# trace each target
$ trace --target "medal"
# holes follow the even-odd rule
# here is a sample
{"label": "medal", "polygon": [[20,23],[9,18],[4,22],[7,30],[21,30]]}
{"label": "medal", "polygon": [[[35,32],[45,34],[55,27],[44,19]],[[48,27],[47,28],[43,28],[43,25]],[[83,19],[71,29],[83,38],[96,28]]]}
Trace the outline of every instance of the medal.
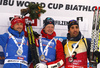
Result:
{"label": "medal", "polygon": [[41,61],[44,61],[45,60],[45,56],[43,55],[41,55],[40,58]]}
{"label": "medal", "polygon": [[21,51],[23,50],[19,49],[17,51],[17,55],[21,56],[23,52]]}
{"label": "medal", "polygon": [[[67,40],[67,46],[70,57],[69,56],[68,60],[71,64],[74,60],[74,57],[73,59],[72,55],[80,41],[80,40],[77,42],[72,50],[72,53],[70,50],[68,46],[68,38]],[[82,35],[81,38],[83,37]]]}
{"label": "medal", "polygon": [[54,38],[49,41],[48,42],[47,46],[44,48],[44,52],[43,49],[43,48],[42,44],[43,46],[42,41],[41,35],[39,40],[40,42],[40,49],[42,54],[41,55],[39,58],[41,61],[45,61],[45,56],[47,56],[48,52],[48,48]]}
{"label": "medal", "polygon": [[73,57],[69,57],[68,60],[71,64],[73,61]]}
{"label": "medal", "polygon": [[23,47],[22,47],[25,40],[24,41],[24,36],[22,37],[22,41],[20,46],[19,47],[18,43],[15,38],[12,34],[8,32],[9,34],[10,35],[17,46],[18,48],[17,52],[16,50],[17,55],[21,56],[23,52]]}

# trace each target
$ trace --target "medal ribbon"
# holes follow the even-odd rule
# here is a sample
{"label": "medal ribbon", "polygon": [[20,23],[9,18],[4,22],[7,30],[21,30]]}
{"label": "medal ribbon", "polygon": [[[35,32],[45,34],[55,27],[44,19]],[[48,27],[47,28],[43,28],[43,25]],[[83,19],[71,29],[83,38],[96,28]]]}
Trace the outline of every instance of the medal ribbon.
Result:
{"label": "medal ribbon", "polygon": [[[70,56],[72,56],[72,55],[76,48],[79,43],[79,42],[81,39],[76,43],[72,51],[72,53],[70,50],[68,46],[68,38],[67,41],[67,45]],[[81,38],[83,37],[82,35]]]}
{"label": "medal ribbon", "polygon": [[47,50],[51,42],[54,38],[50,40],[46,47],[45,48],[43,52],[42,42],[41,37],[40,35],[40,48],[43,56],[44,54]]}
{"label": "medal ribbon", "polygon": [[22,46],[24,42],[24,36],[22,37],[22,41],[20,47],[18,44],[15,38],[12,34],[8,32],[9,36],[10,35],[17,46],[19,50],[20,49],[23,53],[23,47]]}

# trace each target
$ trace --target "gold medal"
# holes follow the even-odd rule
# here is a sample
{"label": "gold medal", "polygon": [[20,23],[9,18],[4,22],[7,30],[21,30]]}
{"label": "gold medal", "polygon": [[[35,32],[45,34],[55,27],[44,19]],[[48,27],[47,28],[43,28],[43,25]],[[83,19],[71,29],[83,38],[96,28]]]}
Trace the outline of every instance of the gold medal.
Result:
{"label": "gold medal", "polygon": [[43,55],[41,55],[40,58],[41,61],[44,61],[45,60],[45,56]]}
{"label": "gold medal", "polygon": [[17,55],[21,56],[23,52],[21,51],[23,50],[19,49],[17,51]]}

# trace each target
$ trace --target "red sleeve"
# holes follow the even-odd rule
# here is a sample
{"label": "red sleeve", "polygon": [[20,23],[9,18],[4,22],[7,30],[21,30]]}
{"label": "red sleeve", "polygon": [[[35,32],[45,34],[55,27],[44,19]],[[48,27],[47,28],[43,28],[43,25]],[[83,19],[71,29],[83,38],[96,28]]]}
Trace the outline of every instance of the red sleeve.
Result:
{"label": "red sleeve", "polygon": [[38,43],[39,38],[35,38],[35,44],[38,48],[39,46],[39,41]]}
{"label": "red sleeve", "polygon": [[[47,67],[50,68],[50,66],[56,65],[54,66],[56,66],[60,68],[64,65],[64,60],[65,60],[63,47],[62,43],[58,40],[56,42],[56,60],[55,61],[46,63],[49,67]],[[60,63],[60,64],[59,65],[59,63]],[[57,66],[57,65],[58,65],[59,66]]]}

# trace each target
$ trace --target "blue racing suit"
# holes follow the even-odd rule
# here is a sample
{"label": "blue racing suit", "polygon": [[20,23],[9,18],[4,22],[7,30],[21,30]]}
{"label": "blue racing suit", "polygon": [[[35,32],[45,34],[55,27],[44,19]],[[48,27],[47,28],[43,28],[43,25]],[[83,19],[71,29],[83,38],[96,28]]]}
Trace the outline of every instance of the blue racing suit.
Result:
{"label": "blue racing suit", "polygon": [[[3,33],[5,34],[1,35],[0,36],[0,44],[3,48],[4,53],[5,57],[5,60],[3,68],[27,68],[28,67],[27,63],[28,65],[28,49],[29,51],[28,46],[28,41],[26,37],[24,37],[24,42],[23,42],[22,46],[23,50],[22,48],[23,51],[21,55],[19,55],[17,54],[18,48],[19,45],[20,46],[22,41],[22,37],[24,36],[24,32],[23,30],[20,34],[18,31],[11,29],[11,27],[8,28],[9,33]],[[13,39],[9,34],[10,33],[11,34],[14,36],[18,44],[18,47],[15,43]]]}

